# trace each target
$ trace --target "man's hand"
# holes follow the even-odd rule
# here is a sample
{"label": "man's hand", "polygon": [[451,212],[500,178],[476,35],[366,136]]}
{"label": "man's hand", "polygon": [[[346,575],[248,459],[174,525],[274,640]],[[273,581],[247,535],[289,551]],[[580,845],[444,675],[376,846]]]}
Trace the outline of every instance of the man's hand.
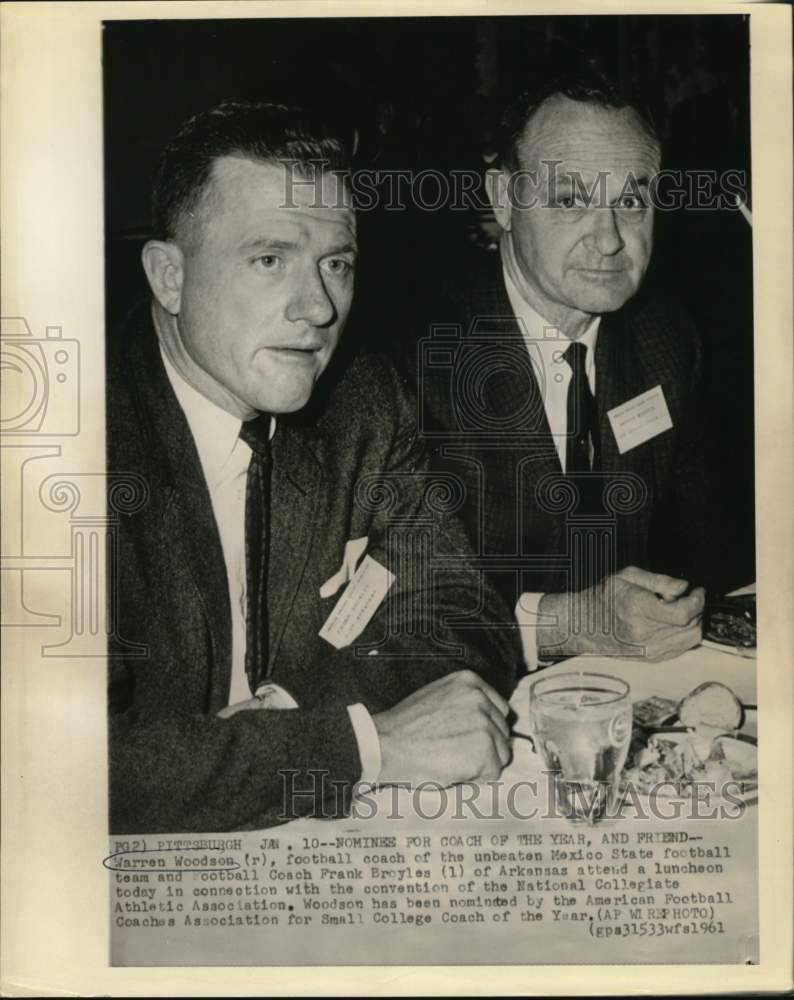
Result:
{"label": "man's hand", "polygon": [[701,621],[706,592],[700,586],[684,597],[688,585],[686,581],[628,566],[590,588],[571,594],[545,594],[539,603],[539,614],[556,616],[558,623],[538,627],[538,647],[541,657],[586,654],[632,654],[653,662],[669,659],[698,644],[702,634]]}
{"label": "man's hand", "polygon": [[241,711],[256,710],[261,710],[267,708],[263,700],[253,696],[252,698],[226,706],[217,712],[217,717],[225,719],[230,717]]}
{"label": "man's hand", "polygon": [[380,741],[382,765],[379,784],[391,784],[436,781],[445,787],[463,781],[496,778],[510,759],[509,728],[506,721],[509,705],[500,695],[476,674],[470,671],[460,671],[443,677],[416,691],[392,708],[373,717]]}

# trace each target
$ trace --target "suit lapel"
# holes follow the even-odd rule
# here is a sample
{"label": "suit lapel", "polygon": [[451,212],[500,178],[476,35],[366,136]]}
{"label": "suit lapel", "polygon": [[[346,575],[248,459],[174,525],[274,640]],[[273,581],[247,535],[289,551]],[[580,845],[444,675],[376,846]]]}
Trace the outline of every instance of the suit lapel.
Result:
{"label": "suit lapel", "polygon": [[[214,653],[212,669],[211,710],[227,704],[231,669],[231,617],[224,557],[209,494],[192,435],[165,373],[156,337],[147,313],[128,349],[129,368],[143,435],[141,446],[146,455],[153,485],[152,495],[163,499],[150,510],[150,516],[161,518],[161,532],[182,552],[205,615]],[[323,476],[323,468],[315,453],[316,445],[303,426],[279,420],[273,444],[273,462],[270,505],[270,548],[268,570],[268,613],[271,624],[267,672],[271,671],[309,556],[315,529],[317,499]]]}
{"label": "suit lapel", "polygon": [[318,497],[323,475],[321,464],[305,439],[303,430],[285,420],[278,423],[273,445],[273,464],[270,503],[270,547],[268,567],[268,614],[270,626],[269,638],[268,675],[272,669],[308,558],[315,529]]}
{"label": "suit lapel", "polygon": [[609,470],[622,467],[622,461],[607,413],[613,408],[631,398],[629,383],[632,379],[630,371],[631,363],[623,343],[622,323],[612,313],[602,317],[597,340],[595,360],[596,370],[596,396],[603,470]]}
{"label": "suit lapel", "polygon": [[622,549],[622,559],[635,561],[644,559],[644,540],[648,532],[648,523],[654,500],[655,480],[652,441],[620,454],[608,416],[608,411],[652,387],[640,363],[625,309],[603,317],[596,347],[596,393],[602,454],[602,469],[607,473],[625,472],[640,478],[647,496],[633,512],[618,516],[622,524],[619,533]]}
{"label": "suit lapel", "polygon": [[637,345],[633,343],[624,311],[603,316],[596,347],[596,394],[604,469],[633,469],[651,467],[652,463],[644,461],[651,449],[640,446],[620,455],[608,416],[608,411],[632,399],[639,394],[653,387],[653,380],[649,381],[647,375],[641,366],[637,354]]}
{"label": "suit lapel", "polygon": [[222,707],[228,699],[231,665],[231,617],[224,557],[208,490],[196,448],[185,417],[174,394],[162,363],[156,336],[149,321],[131,345],[129,358],[145,440],[142,444],[146,451],[153,478],[159,481],[159,488],[152,493],[163,497],[163,504],[153,507],[152,515],[162,517],[161,532],[182,552],[204,610],[214,654],[212,667],[211,708]]}
{"label": "suit lapel", "polygon": [[561,474],[562,471],[543,404],[542,388],[539,384],[521,328],[515,317],[504,283],[500,260],[497,255],[494,263],[498,266],[485,268],[485,280],[472,283],[462,291],[466,314],[474,319],[467,333],[469,339],[493,335],[495,342],[494,357],[498,359],[494,374],[484,386],[485,407],[489,413],[501,421],[504,430],[497,430],[494,436],[510,442],[521,456],[531,461],[531,476],[536,479],[550,473]]}
{"label": "suit lapel", "polygon": [[[546,415],[542,393],[522,330],[516,318],[505,287],[500,258],[494,254],[493,264],[479,268],[470,281],[461,286],[460,299],[464,305],[463,314],[471,320],[468,332],[468,339],[493,331],[495,342],[496,371],[484,386],[484,407],[489,415],[496,417],[501,428],[509,428],[513,432],[496,430],[492,441],[482,446],[489,479],[489,489],[481,511],[480,538],[486,539],[495,534],[500,540],[500,549],[514,556],[557,552],[563,525],[561,519],[539,511],[536,490],[546,476],[562,476],[562,469]],[[472,446],[476,453],[480,446],[473,440]]]}

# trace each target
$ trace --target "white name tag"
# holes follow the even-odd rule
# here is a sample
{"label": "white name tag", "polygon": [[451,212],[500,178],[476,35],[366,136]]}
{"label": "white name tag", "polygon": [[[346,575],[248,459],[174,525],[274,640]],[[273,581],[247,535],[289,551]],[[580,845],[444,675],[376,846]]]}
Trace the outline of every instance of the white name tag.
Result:
{"label": "white name tag", "polygon": [[318,634],[337,649],[344,648],[357,639],[380,605],[394,581],[395,575],[371,557],[367,555],[353,576],[344,592]]}
{"label": "white name tag", "polygon": [[364,536],[356,539],[352,539],[346,543],[341,568],[321,586],[319,593],[321,598],[326,599],[335,595],[354,575],[360,559],[366,549],[368,542],[368,537]]}
{"label": "white name tag", "polygon": [[654,437],[672,428],[672,421],[661,386],[657,386],[641,394],[607,412],[619,451],[623,454]]}

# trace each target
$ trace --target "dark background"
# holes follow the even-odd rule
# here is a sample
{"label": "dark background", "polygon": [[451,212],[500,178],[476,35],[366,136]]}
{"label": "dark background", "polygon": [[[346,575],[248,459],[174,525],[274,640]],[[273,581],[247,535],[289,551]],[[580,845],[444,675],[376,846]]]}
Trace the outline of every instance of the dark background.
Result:
{"label": "dark background", "polygon": [[[739,15],[643,16],[572,16],[388,18],[108,22],[103,29],[107,314],[109,331],[116,330],[129,307],[148,291],[139,261],[140,249],[149,234],[149,196],[160,149],[185,118],[228,97],[312,105],[333,121],[356,150],[355,167],[377,169],[483,169],[494,150],[498,121],[503,105],[525,87],[528,74],[588,64],[605,70],[652,109],[664,143],[664,167],[745,171],[750,200],[749,29],[747,18]],[[707,470],[715,492],[714,515],[718,531],[725,537],[723,577],[737,585],[754,579],[752,284],[751,228],[738,212],[685,210],[657,214],[655,252],[646,281],[681,299],[705,336],[710,449]],[[359,218],[361,250],[355,304],[347,334],[400,354],[409,352],[429,319],[433,290],[480,254],[492,252],[478,212],[408,210],[401,212],[370,211]]]}

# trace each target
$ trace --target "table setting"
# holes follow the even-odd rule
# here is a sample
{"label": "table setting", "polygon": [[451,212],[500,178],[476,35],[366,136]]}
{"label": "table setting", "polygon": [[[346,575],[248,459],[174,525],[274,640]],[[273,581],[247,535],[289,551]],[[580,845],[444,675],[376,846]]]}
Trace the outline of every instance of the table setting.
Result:
{"label": "table setting", "polygon": [[[754,632],[740,624],[738,632],[728,626],[727,615],[738,617],[743,622],[755,621],[755,583],[707,605],[704,617],[704,639],[698,646],[670,660],[658,663],[624,657],[591,655],[568,658],[522,678],[511,695],[513,756],[497,783],[502,790],[519,783],[526,789],[535,784],[537,801],[560,810],[549,818],[575,823],[630,819],[649,799],[662,809],[675,801],[680,819],[697,795],[731,805],[737,818],[757,803],[757,718]],[[456,797],[429,784],[420,793],[382,789],[368,795],[385,806],[368,822],[375,823],[400,797],[402,815],[413,813],[421,800],[422,812],[439,817],[454,812]],[[559,802],[567,781],[573,783],[582,806],[576,816],[571,803]],[[555,739],[538,740],[538,729],[556,720],[561,727]],[[533,711],[533,693],[558,704]],[[580,767],[566,776],[564,763]],[[552,779],[558,795],[551,794],[547,782]],[[574,750],[567,757],[561,740]],[[615,806],[622,797],[623,809]]]}
{"label": "table setting", "polygon": [[[758,961],[757,880],[758,814],[756,665],[751,646],[737,644],[735,632],[711,632],[713,637],[671,660],[656,663],[626,657],[577,656],[523,676],[510,698],[513,757],[497,780],[442,788],[429,782],[422,788],[383,787],[367,791],[345,820],[298,820],[280,829],[282,836],[313,836],[325,844],[337,837],[393,838],[396,844],[422,843],[446,908],[474,898],[486,912],[486,922],[466,937],[469,961],[569,963],[575,954],[584,962],[754,962]],[[411,928],[400,929],[400,945],[412,962],[458,961],[462,929],[451,922],[428,937]],[[511,863],[478,868],[476,844]],[[504,923],[489,923],[488,901],[500,902],[512,913]],[[384,961],[394,954],[394,944],[371,937],[368,944]],[[524,850],[536,865],[525,868]],[[712,629],[706,612],[703,631]]]}

